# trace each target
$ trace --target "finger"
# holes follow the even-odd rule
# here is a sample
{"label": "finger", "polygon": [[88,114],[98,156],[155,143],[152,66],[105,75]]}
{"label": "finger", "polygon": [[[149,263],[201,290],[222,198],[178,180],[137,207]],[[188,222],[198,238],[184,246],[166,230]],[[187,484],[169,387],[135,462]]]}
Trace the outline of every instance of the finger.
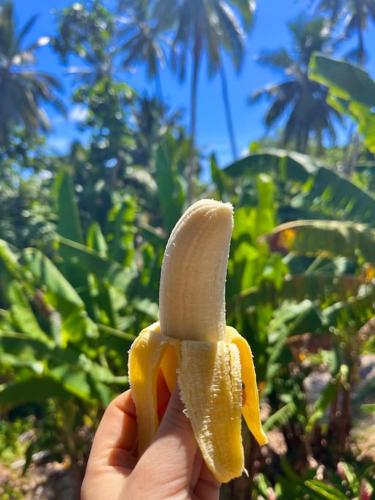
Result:
{"label": "finger", "polygon": [[202,465],[200,475],[194,490],[194,494],[196,498],[200,499],[211,500],[218,500],[220,491],[220,484],[214,477],[207,467],[204,461],[202,459]]}
{"label": "finger", "polygon": [[108,407],[105,412],[99,426],[94,439],[88,465],[88,468],[94,464],[96,468],[109,466],[130,469],[134,467],[136,460],[136,452],[137,428],[135,407],[131,397],[131,392],[128,390],[113,400]]}
{"label": "finger", "polygon": [[167,409],[171,394],[169,390],[164,377],[161,370],[159,370],[157,381],[157,410],[159,423],[161,422],[166,410]]}
{"label": "finger", "polygon": [[[198,448],[195,439],[190,423],[188,419],[183,412],[184,407],[179,396],[179,392],[177,389],[172,395],[160,426],[152,443],[139,460],[134,472],[138,475],[143,475],[147,470],[147,476],[152,483],[156,485],[162,481],[163,485],[169,484],[174,488],[181,488],[187,486],[190,482],[195,456]],[[158,464],[157,468],[154,464]]]}
{"label": "finger", "polygon": [[195,456],[192,473],[191,479],[190,483],[192,491],[194,491],[201,473],[201,472],[203,461],[202,455],[199,449],[198,449]]}

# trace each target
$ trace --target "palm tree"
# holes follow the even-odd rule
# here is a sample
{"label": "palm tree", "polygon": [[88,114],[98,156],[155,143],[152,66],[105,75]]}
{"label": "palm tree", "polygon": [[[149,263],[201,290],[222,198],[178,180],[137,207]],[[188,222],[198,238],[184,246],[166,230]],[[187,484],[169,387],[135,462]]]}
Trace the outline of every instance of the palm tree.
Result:
{"label": "palm tree", "polygon": [[293,142],[296,150],[305,152],[310,138],[314,137],[320,151],[322,146],[323,134],[328,133],[329,137],[334,141],[336,137],[334,125],[335,120],[343,121],[340,114],[326,102],[327,92],[326,88],[308,79],[308,65],[313,52],[322,50],[328,46],[330,33],[326,21],[321,18],[309,20],[301,16],[288,25],[293,39],[293,50],[290,54],[285,48],[262,54],[259,58],[260,63],[282,72],[286,78],[278,83],[267,86],[255,92],[251,98],[252,102],[264,97],[268,99],[271,103],[265,115],[265,123],[268,128],[276,127],[283,117],[285,121],[281,144],[285,146]]}
{"label": "palm tree", "polygon": [[125,40],[119,49],[124,53],[123,65],[126,70],[132,65],[139,63],[145,66],[148,79],[155,79],[156,91],[159,100],[163,101],[162,85],[161,84],[160,71],[166,62],[166,50],[170,45],[169,38],[165,35],[165,31],[169,28],[173,21],[170,17],[157,18],[154,11],[154,5],[152,2],[143,0],[136,1],[132,0],[120,0],[119,5],[120,12],[126,12],[127,16],[119,19],[123,27],[119,32],[119,36]]}
{"label": "palm tree", "polygon": [[333,22],[338,23],[340,19],[344,20],[343,25],[343,38],[349,38],[354,34],[357,38],[357,46],[348,54],[357,60],[362,67],[364,65],[366,57],[366,50],[364,40],[364,32],[368,25],[369,20],[375,23],[375,0],[317,0],[316,5],[317,11],[329,14]]}
{"label": "palm tree", "polygon": [[49,128],[49,122],[46,114],[41,104],[50,104],[62,109],[62,104],[53,92],[60,89],[59,82],[49,74],[38,71],[34,68],[36,50],[40,47],[49,43],[49,37],[40,37],[34,42],[24,47],[24,40],[36,22],[36,16],[31,17],[17,33],[16,29],[13,2],[8,1],[0,5],[0,135],[0,146],[7,145],[13,128],[19,126],[24,128],[28,135],[32,135],[39,129],[45,130]]}
{"label": "palm tree", "polygon": [[202,0],[158,0],[155,5],[155,11],[158,17],[162,19],[166,16],[173,16],[175,20],[173,48],[173,67],[181,81],[185,79],[187,66],[190,60],[192,64],[191,82],[190,131],[193,147],[195,143],[196,129],[197,93],[200,69],[205,55],[207,59],[209,77],[220,72],[225,110],[233,155],[236,156],[236,150],[223,59],[223,53],[226,52],[230,57],[236,68],[240,69],[243,57],[244,27],[249,25],[254,7],[254,2],[231,1],[224,1],[214,0],[209,2]]}

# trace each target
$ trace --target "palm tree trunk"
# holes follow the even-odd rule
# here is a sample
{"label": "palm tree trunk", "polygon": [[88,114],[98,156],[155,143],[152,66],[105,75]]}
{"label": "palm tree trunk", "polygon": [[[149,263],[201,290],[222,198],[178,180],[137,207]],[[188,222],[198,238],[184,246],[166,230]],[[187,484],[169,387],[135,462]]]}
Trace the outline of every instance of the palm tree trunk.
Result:
{"label": "palm tree trunk", "polygon": [[237,150],[231,112],[226,76],[224,66],[220,64],[220,73],[222,85],[222,94],[225,112],[228,131],[229,138],[232,152],[233,160],[237,160]]}
{"label": "palm tree trunk", "polygon": [[355,4],[357,13],[357,30],[358,48],[359,64],[362,68],[363,67],[365,63],[365,52],[363,36],[363,30],[362,19],[363,19],[362,15],[363,13],[361,4],[359,0],[355,0]]}
{"label": "palm tree trunk", "polygon": [[162,103],[164,102],[163,95],[161,80],[159,68],[158,68],[155,74],[155,85],[156,95],[159,101]]}
{"label": "palm tree trunk", "polygon": [[190,127],[191,145],[190,158],[188,172],[187,202],[191,203],[193,196],[193,182],[197,169],[197,163],[195,155],[196,129],[197,96],[199,73],[201,58],[201,39],[199,33],[196,33],[193,49],[193,67],[191,83],[191,96],[190,119]]}
{"label": "palm tree trunk", "polygon": [[196,128],[196,122],[197,100],[198,78],[199,74],[200,62],[201,57],[200,42],[197,36],[194,46],[193,57],[193,68],[191,84],[191,98],[190,121],[190,133],[193,147],[195,146]]}

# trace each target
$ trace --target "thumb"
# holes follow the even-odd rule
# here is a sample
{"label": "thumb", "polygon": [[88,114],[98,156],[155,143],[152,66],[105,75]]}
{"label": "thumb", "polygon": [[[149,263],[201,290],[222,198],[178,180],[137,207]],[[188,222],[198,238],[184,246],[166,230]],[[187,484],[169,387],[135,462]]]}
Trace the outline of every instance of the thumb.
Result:
{"label": "thumb", "polygon": [[155,474],[155,478],[164,483],[174,484],[174,486],[183,487],[189,484],[192,474],[194,461],[197,453],[198,447],[189,420],[183,412],[184,406],[180,398],[178,387],[171,396],[168,406],[163,418],[160,426],[151,444],[139,460],[134,472],[147,471],[148,481],[151,481],[150,474]]}

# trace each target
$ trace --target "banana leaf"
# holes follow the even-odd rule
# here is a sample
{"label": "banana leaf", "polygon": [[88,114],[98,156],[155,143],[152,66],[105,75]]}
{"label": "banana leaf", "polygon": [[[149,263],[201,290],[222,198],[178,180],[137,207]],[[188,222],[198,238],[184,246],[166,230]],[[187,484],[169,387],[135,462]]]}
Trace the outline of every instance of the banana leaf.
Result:
{"label": "banana leaf", "polygon": [[361,255],[365,261],[375,265],[375,230],[363,224],[357,224],[349,222],[333,221],[299,220],[283,224],[275,228],[268,238],[272,249],[277,250],[292,251],[299,254],[310,255],[319,255],[325,257],[343,256],[355,260]]}

